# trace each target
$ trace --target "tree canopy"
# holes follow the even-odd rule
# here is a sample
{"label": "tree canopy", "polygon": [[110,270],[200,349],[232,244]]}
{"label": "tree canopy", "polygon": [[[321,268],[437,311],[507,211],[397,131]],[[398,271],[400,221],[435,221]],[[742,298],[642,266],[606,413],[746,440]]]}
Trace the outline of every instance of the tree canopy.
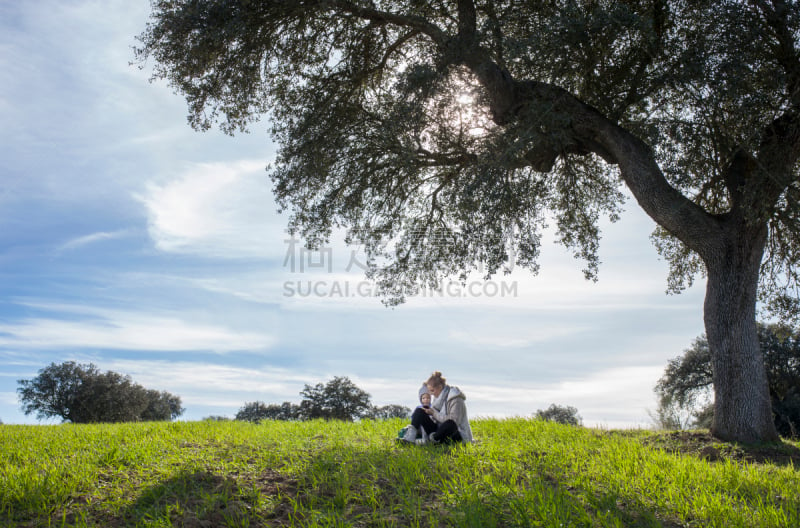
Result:
{"label": "tree canopy", "polygon": [[402,405],[393,404],[382,406],[372,406],[366,414],[365,417],[370,419],[379,420],[386,420],[396,418],[409,418],[412,412],[410,408]]}
{"label": "tree canopy", "polygon": [[347,377],[337,376],[325,383],[318,383],[313,386],[306,384],[301,392],[303,399],[299,405],[287,401],[280,404],[269,404],[259,401],[246,403],[236,414],[236,420],[256,422],[267,419],[289,421],[295,420],[332,419],[350,421],[362,418],[379,419],[402,418],[410,416],[410,408],[398,405],[374,406],[370,404],[371,395],[358,387]]}
{"label": "tree canopy", "polygon": [[57,417],[72,423],[87,423],[141,421],[167,421],[178,417],[184,412],[180,398],[167,392],[147,389],[133,382],[130,377],[112,371],[102,372],[93,364],[79,364],[69,360],[60,364],[53,363],[39,371],[37,376],[29,380],[18,380],[18,392],[23,411],[27,415],[35,412],[38,419]]}
{"label": "tree canopy", "polygon": [[582,425],[582,418],[578,413],[578,409],[572,406],[564,406],[555,404],[551,404],[546,410],[537,410],[534,416],[538,419],[548,421],[553,421],[561,424],[568,425],[578,426]]}
{"label": "tree canopy", "polygon": [[322,418],[349,421],[364,417],[369,413],[372,407],[370,401],[371,397],[368,393],[358,387],[347,377],[338,376],[325,383],[318,383],[313,386],[306,384],[301,392],[303,398],[299,406],[301,415],[306,419]]}
{"label": "tree canopy", "polygon": [[290,402],[284,402],[281,404],[266,404],[260,401],[246,403],[240,408],[235,417],[236,420],[255,422],[259,422],[263,420],[277,420],[288,421],[297,420],[301,418],[299,406]]}
{"label": "tree canopy", "polygon": [[671,266],[667,289],[680,292],[700,274],[707,275],[705,323],[714,365],[716,404],[714,431],[722,439],[775,440],[755,326],[757,298],[766,311],[790,318],[800,315],[797,263],[800,256],[800,184],[797,171],[800,154],[800,5],[782,0],[615,1],[609,0],[562,0],[523,2],[511,0],[275,0],[230,2],[226,0],[152,0],[152,17],[136,51],[139,62],[154,61],[154,79],[165,79],[188,99],[190,124],[201,131],[217,123],[229,134],[242,129],[266,113],[281,151],[269,170],[278,203],[291,214],[289,223],[312,247],[326,241],[335,229],[346,229],[346,239],[365,246],[370,271],[391,304],[448,276],[465,277],[482,266],[488,277],[514,264],[536,272],[543,228],[552,221],[559,240],[585,261],[585,276],[597,278],[600,217],[618,217],[625,187],[659,227],[652,239]]}

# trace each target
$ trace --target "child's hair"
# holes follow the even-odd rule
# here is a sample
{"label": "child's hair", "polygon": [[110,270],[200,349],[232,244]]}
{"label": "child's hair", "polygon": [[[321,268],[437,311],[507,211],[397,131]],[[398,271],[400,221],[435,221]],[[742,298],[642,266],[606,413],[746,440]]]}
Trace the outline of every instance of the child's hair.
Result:
{"label": "child's hair", "polygon": [[426,383],[434,386],[435,387],[443,386],[446,384],[446,380],[439,371],[435,371],[428,379]]}

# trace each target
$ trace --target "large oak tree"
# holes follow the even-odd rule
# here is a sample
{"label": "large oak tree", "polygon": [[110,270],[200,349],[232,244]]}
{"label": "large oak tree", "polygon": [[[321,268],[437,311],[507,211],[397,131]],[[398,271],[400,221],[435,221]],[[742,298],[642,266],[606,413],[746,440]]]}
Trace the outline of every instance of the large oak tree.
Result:
{"label": "large oak tree", "polygon": [[263,113],[270,117],[280,153],[270,172],[279,204],[291,211],[290,225],[313,245],[325,241],[334,228],[346,228],[349,240],[366,245],[371,271],[391,301],[399,301],[414,288],[482,267],[490,275],[513,263],[536,271],[544,218],[552,218],[561,241],[586,261],[586,275],[593,279],[597,271],[598,218],[618,215],[625,185],[641,207],[660,226],[653,239],[670,264],[669,290],[679,291],[700,274],[706,275],[705,326],[713,359],[715,402],[713,431],[719,438],[751,442],[777,440],[755,321],[757,300],[774,313],[797,316],[800,123],[800,60],[798,56],[799,6],[782,0],[613,1],[595,0],[152,0],[152,20],[140,37],[139,62],[154,61],[154,77],[166,79],[188,99],[190,125],[203,130],[218,122],[227,133],[243,130]]}

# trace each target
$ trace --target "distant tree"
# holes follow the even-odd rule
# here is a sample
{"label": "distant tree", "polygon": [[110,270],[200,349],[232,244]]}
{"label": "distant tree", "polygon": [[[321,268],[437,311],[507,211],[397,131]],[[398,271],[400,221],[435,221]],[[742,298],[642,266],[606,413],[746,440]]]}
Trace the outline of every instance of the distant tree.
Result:
{"label": "distant tree", "polygon": [[708,403],[700,408],[693,411],[692,414],[694,420],[693,423],[694,427],[708,429],[712,428],[714,407],[712,403]]}
{"label": "distant tree", "polygon": [[227,421],[231,421],[231,418],[227,417],[228,416],[216,415],[210,415],[203,418],[203,421],[209,421],[218,422]]}
{"label": "distant tree", "polygon": [[235,417],[235,420],[253,422],[257,423],[267,418],[267,406],[264,402],[258,401],[253,402],[247,402],[240,408]]}
{"label": "distant tree", "polygon": [[147,395],[148,405],[141,415],[142,421],[158,421],[175,419],[183,413],[185,409],[181,407],[181,398],[165,391],[147,390]]}
{"label": "distant tree", "polygon": [[266,410],[268,419],[287,421],[297,420],[300,419],[301,413],[299,405],[286,401],[280,404],[272,404],[268,405]]}
{"label": "distant tree", "polygon": [[300,393],[303,397],[300,406],[300,414],[303,419],[313,419],[317,418],[334,419],[349,421],[364,417],[369,413],[371,406],[370,395],[358,387],[348,377],[335,377],[325,384],[319,383],[312,387],[306,383],[304,390]]}
{"label": "distant tree", "polygon": [[582,419],[578,414],[577,408],[570,406],[562,406],[554,404],[551,404],[549,408],[545,410],[537,410],[535,417],[542,420],[551,421],[567,425],[578,426],[582,424]]}
{"label": "distant tree", "polygon": [[365,416],[367,418],[378,420],[382,420],[396,418],[408,418],[411,414],[411,409],[405,406],[393,404],[379,407],[375,406],[371,407]]}
{"label": "distant tree", "polygon": [[664,429],[681,429],[701,427],[705,424],[700,422],[699,417],[710,405],[712,377],[709,346],[705,337],[701,336],[695,340],[690,348],[684,351],[684,355],[673,359],[669,361],[663,375],[656,384],[655,391],[658,397],[658,407],[656,411],[656,416],[680,416],[682,419],[669,420],[662,424]]}
{"label": "distant tree", "polygon": [[149,405],[147,390],[133,382],[130,377],[111,371],[106,372],[98,372],[84,379],[78,391],[73,422],[82,423],[123,422],[139,421]]}
{"label": "distant tree", "polygon": [[654,425],[657,430],[679,430],[689,428],[694,422],[694,414],[678,406],[676,402],[660,402],[657,408],[654,412],[649,410],[647,411]]}
{"label": "distant tree", "polygon": [[93,364],[79,364],[71,361],[59,364],[53,363],[40,371],[38,376],[30,380],[18,380],[19,387],[17,391],[25,414],[36,413],[38,419],[57,417],[72,423],[89,423],[155,420],[172,420],[184,412],[180,398],[169,393],[148,390],[132,381],[130,377],[112,371],[102,372]]}
{"label": "distant tree", "polygon": [[[800,436],[800,332],[783,325],[770,325],[758,324],[758,337],[765,364],[775,427],[782,436],[792,437]],[[691,427],[709,427],[713,419],[713,405],[710,401],[713,380],[711,354],[707,340],[701,335],[683,355],[669,361],[663,375],[656,384],[655,391],[659,399],[659,409],[674,408],[690,412],[694,420],[687,425]]]}

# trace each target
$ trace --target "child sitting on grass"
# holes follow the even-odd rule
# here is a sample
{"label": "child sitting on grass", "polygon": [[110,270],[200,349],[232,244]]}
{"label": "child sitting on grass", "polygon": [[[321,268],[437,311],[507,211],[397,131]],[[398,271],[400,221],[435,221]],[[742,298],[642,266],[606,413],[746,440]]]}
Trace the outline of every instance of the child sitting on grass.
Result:
{"label": "child sitting on grass", "polygon": [[427,440],[428,434],[436,430],[437,426],[433,420],[424,410],[431,408],[431,401],[432,397],[427,386],[424,382],[418,392],[420,404],[415,409],[412,414],[412,423],[401,430],[398,436],[398,440],[414,443],[417,439]]}

